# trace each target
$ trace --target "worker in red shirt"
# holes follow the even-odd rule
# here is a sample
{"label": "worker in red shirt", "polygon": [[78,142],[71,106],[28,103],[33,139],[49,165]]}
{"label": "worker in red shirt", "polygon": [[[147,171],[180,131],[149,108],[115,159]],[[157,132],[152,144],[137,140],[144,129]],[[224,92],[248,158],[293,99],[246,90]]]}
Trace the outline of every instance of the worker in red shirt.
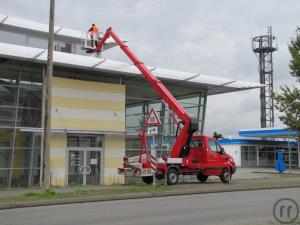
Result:
{"label": "worker in red shirt", "polygon": [[92,26],[88,31],[88,33],[92,41],[92,47],[93,47],[95,43],[95,46],[97,46],[99,37],[99,30],[97,26],[95,25],[97,24],[92,24]]}

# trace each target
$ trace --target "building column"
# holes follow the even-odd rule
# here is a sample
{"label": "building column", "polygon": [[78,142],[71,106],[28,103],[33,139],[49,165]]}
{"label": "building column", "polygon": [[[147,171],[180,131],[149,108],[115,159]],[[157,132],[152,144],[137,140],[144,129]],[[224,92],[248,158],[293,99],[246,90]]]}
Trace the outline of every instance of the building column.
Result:
{"label": "building column", "polygon": [[119,175],[118,172],[118,168],[121,168],[123,165],[123,157],[125,154],[125,137],[121,136],[105,135],[104,146],[104,166],[102,167],[104,170],[104,176],[103,181],[104,185],[123,184],[124,184],[125,179],[124,175]]}
{"label": "building column", "polygon": [[58,133],[52,135],[50,145],[50,177],[51,185],[64,187],[68,186],[67,179],[68,172],[67,157],[67,135],[64,133],[58,134]]}

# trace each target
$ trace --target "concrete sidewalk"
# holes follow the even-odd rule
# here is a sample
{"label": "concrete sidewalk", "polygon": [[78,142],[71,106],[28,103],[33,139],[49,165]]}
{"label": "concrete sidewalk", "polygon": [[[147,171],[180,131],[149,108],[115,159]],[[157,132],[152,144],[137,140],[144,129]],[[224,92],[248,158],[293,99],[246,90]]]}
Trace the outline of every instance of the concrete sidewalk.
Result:
{"label": "concrete sidewalk", "polygon": [[[263,179],[276,177],[283,176],[287,176],[291,175],[300,176],[300,169],[292,169],[291,171],[287,170],[282,174],[278,174],[278,172],[273,168],[237,168],[237,170],[232,179],[234,180],[238,180],[259,179]],[[192,176],[186,175],[188,176],[180,176],[180,182],[198,182],[198,181],[195,175],[190,175]],[[216,182],[220,180],[219,177],[218,177],[213,176],[208,178],[208,181],[214,181]]]}
{"label": "concrete sidewalk", "polygon": [[[238,168],[236,174],[234,175],[235,177],[235,179],[256,179],[270,177],[278,176],[279,175],[277,171],[276,172],[274,168]],[[300,175],[300,169],[294,169],[288,170],[288,169],[282,174],[299,175]]]}

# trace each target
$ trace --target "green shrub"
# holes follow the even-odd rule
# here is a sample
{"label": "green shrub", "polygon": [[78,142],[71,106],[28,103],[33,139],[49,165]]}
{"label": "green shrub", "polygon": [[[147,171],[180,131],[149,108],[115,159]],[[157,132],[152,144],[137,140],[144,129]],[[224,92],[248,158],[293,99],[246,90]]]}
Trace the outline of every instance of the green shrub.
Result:
{"label": "green shrub", "polygon": [[48,197],[52,197],[56,195],[57,194],[53,189],[49,188],[50,189],[46,189],[46,191],[39,193],[39,196],[47,198]]}

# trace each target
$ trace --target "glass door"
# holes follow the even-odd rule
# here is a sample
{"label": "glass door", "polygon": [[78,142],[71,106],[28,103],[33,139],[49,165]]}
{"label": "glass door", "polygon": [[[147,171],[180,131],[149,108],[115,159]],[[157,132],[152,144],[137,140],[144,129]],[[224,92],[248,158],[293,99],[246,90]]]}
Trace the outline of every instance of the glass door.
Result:
{"label": "glass door", "polygon": [[87,151],[86,154],[86,166],[89,171],[86,171],[90,173],[86,173],[86,184],[89,185],[100,185],[100,168],[101,156],[100,151]]}
{"label": "glass door", "polygon": [[83,183],[83,173],[81,172],[82,168],[84,165],[84,151],[69,151],[68,154],[68,184],[71,186],[82,185]]}
{"label": "glass door", "polygon": [[69,186],[80,185],[100,185],[101,159],[101,151],[97,151],[87,150],[81,149],[83,150],[69,150],[68,155],[68,182]]}

